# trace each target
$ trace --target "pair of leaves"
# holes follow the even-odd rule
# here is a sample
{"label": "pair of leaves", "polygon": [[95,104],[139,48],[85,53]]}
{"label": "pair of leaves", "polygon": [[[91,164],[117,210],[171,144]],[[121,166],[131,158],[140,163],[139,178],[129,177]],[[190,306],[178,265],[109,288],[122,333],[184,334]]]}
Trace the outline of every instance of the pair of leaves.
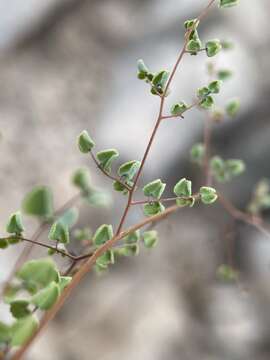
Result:
{"label": "pair of leaves", "polygon": [[218,196],[215,189],[211,187],[201,187],[200,190],[200,198],[203,203],[207,205],[209,205],[213,203],[217,200]]}
{"label": "pair of leaves", "polygon": [[53,240],[63,244],[65,244],[69,243],[69,229],[77,222],[78,218],[78,212],[77,208],[73,207],[65,211],[63,215],[59,217],[59,219],[52,224],[54,225],[52,225],[48,236],[50,240]]}
{"label": "pair of leaves", "polygon": [[151,85],[151,93],[154,95],[163,95],[169,76],[169,72],[165,70],[162,70],[156,73],[155,74],[149,71],[148,67],[147,67],[142,59],[139,59],[137,63],[137,67],[138,71],[137,75],[139,79],[144,80]]}
{"label": "pair of leaves", "polygon": [[218,156],[214,156],[211,160],[210,162],[210,166],[213,174],[216,180],[220,182],[227,182],[231,180],[235,177],[241,175],[245,170],[245,164],[242,160],[236,159],[223,160],[222,158]]}
{"label": "pair of leaves", "polygon": [[113,160],[114,160],[119,157],[119,154],[117,150],[115,149],[108,149],[98,152],[96,155],[99,162],[99,166],[105,171],[109,173],[111,172],[111,167]]}
{"label": "pair of leaves", "polygon": [[191,55],[197,55],[197,52],[201,50],[202,48],[202,43],[199,37],[197,27],[198,29],[199,21],[196,19],[191,19],[184,22],[184,26],[187,31],[189,31],[189,40],[186,47],[186,50],[190,52]]}
{"label": "pair of leaves", "polygon": [[179,115],[180,117],[186,110],[187,112],[188,106],[184,101],[181,101],[181,102],[174,104],[173,105],[171,108],[171,114],[177,116]]}
{"label": "pair of leaves", "polygon": [[188,206],[192,207],[193,206],[195,202],[195,198],[193,197],[192,196],[192,183],[191,181],[186,179],[187,178],[183,178],[179,181],[178,181],[173,190],[175,195],[178,197],[180,197],[176,200],[176,204],[180,206]]}
{"label": "pair of leaves", "polygon": [[206,48],[206,53],[208,57],[213,57],[219,53],[222,49],[222,45],[219,39],[213,39],[208,41],[205,46]]}
{"label": "pair of leaves", "polygon": [[152,216],[160,213],[164,211],[166,209],[165,208],[159,200],[165,190],[166,184],[161,181],[160,179],[157,179],[147,184],[143,187],[143,191],[145,196],[148,197],[155,199],[155,201],[152,201],[144,205],[144,214],[147,216]]}
{"label": "pair of leaves", "polygon": [[265,210],[270,208],[270,190],[269,181],[266,179],[262,179],[257,183],[253,192],[252,198],[248,206],[248,211],[253,214],[255,215],[259,215],[261,211]]}
{"label": "pair of leaves", "polygon": [[[132,180],[139,169],[141,164],[142,163],[136,160],[132,160],[122,164],[118,169],[118,174],[121,179],[125,184],[131,188],[133,186],[133,182]],[[124,193],[122,194],[127,194],[128,190],[122,183],[118,181],[114,181],[113,186],[115,190],[116,191]]]}
{"label": "pair of leaves", "polygon": [[207,110],[211,109],[212,108],[214,104],[214,100],[211,94],[217,94],[220,92],[221,82],[220,80],[217,80],[213,81],[209,84],[208,85],[198,89],[197,92],[197,96],[201,99],[200,104],[201,107]]}

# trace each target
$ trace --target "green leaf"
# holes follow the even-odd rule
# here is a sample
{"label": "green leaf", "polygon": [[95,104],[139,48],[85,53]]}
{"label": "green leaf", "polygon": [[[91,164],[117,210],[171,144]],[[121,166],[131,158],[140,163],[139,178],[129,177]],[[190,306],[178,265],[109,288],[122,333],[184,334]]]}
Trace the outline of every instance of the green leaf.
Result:
{"label": "green leaf", "polygon": [[176,199],[176,204],[179,206],[184,207],[186,206],[193,207],[195,203],[195,199],[194,197],[190,197],[188,198],[180,198]]}
{"label": "green leaf", "polygon": [[163,193],[165,189],[166,185],[164,182],[163,184],[160,178],[149,183],[143,187],[143,191],[145,196],[150,197],[152,197],[156,199],[159,199]]}
{"label": "green leaf", "polygon": [[8,247],[9,243],[7,239],[3,238],[1,238],[0,241],[0,249],[4,249]]}
{"label": "green leaf", "polygon": [[11,338],[11,346],[20,346],[27,342],[27,341],[33,334],[37,329],[38,327],[38,321],[35,315],[29,315],[29,316],[19,319],[12,325],[11,330],[12,337]]}
{"label": "green leaf", "polygon": [[9,326],[4,323],[0,321],[0,345],[3,344],[8,343],[10,341],[11,335],[11,330],[10,326]]}
{"label": "green leaf", "polygon": [[114,181],[113,183],[113,187],[115,191],[122,192],[123,194],[127,194],[128,192],[128,191],[125,186],[118,181]]}
{"label": "green leaf", "polygon": [[224,264],[220,266],[219,267],[217,270],[217,276],[220,280],[228,282],[233,282],[237,281],[239,277],[239,273],[233,269],[233,268],[228,265],[224,265]]}
{"label": "green leaf", "polygon": [[72,280],[72,277],[70,276],[61,276],[60,279],[59,285],[60,293],[69,285]]}
{"label": "green leaf", "polygon": [[[57,250],[67,253],[67,250],[64,244],[62,243],[58,243],[56,248],[56,245],[54,249],[50,248],[50,250],[49,248],[47,254],[50,256],[54,255],[57,251]],[[66,257],[65,256],[62,252],[61,255],[62,257]]]}
{"label": "green leaf", "polygon": [[161,204],[163,203],[157,202],[150,202],[152,203],[145,204],[143,210],[144,208],[144,214],[147,216],[151,216],[156,215],[163,212],[165,209],[165,207]]}
{"label": "green leaf", "polygon": [[96,189],[94,190],[93,190],[86,196],[84,198],[91,206],[98,207],[107,207],[109,206],[111,202],[111,198],[109,194],[103,191],[101,191]]}
{"label": "green leaf", "polygon": [[221,82],[222,81],[216,80],[214,81],[212,81],[208,86],[209,89],[211,93],[216,94],[218,94],[220,92]]}
{"label": "green leaf", "polygon": [[101,151],[96,154],[97,158],[99,162],[100,167],[102,167],[105,171],[109,172],[111,171],[111,167],[112,161],[118,157],[119,155],[118,151],[114,149],[108,149]]}
{"label": "green leaf", "polygon": [[70,228],[75,225],[78,219],[79,215],[78,209],[76,207],[72,207],[64,212],[58,219],[57,221],[67,228]]}
{"label": "green leaf", "polygon": [[238,5],[239,4],[239,0],[220,0],[220,2],[219,6],[222,8],[226,8]]}
{"label": "green leaf", "polygon": [[24,227],[22,221],[21,213],[18,210],[18,212],[11,214],[11,215],[6,226],[6,230],[8,233],[20,235],[24,230]]}
{"label": "green leaf", "polygon": [[245,170],[245,164],[242,160],[236,159],[230,159],[226,161],[226,167],[231,177],[238,176],[242,174]]}
{"label": "green leaf", "polygon": [[201,187],[200,189],[200,193],[201,201],[205,204],[210,204],[214,203],[217,199],[218,197],[215,189],[211,187]]}
{"label": "green leaf", "polygon": [[21,239],[15,236],[13,237],[9,237],[8,239],[8,243],[9,245],[13,245],[18,243],[22,241]]}
{"label": "green leaf", "polygon": [[84,167],[77,169],[74,173],[72,177],[72,183],[82,191],[82,192],[87,193],[89,192],[90,188],[90,173],[88,169]]}
{"label": "green leaf", "polygon": [[230,117],[234,117],[238,112],[240,107],[240,103],[239,99],[232,99],[227,103],[226,107],[226,111],[227,113]]}
{"label": "green leaf", "polygon": [[174,192],[176,196],[181,196],[190,197],[192,194],[192,183],[191,181],[186,179],[187,178],[182,178],[174,187]]}
{"label": "green leaf", "polygon": [[93,237],[93,243],[97,246],[99,246],[105,243],[113,237],[113,230],[112,225],[108,225],[104,224],[97,229]]}
{"label": "green leaf", "polygon": [[118,174],[120,177],[124,177],[125,179],[132,180],[139,168],[141,164],[141,162],[140,161],[132,160],[133,161],[129,161],[121,165],[118,170]]}
{"label": "green leaf", "polygon": [[65,244],[69,243],[69,231],[68,227],[61,222],[59,221],[55,221],[51,227],[48,237],[51,240],[57,241],[61,243]]}
{"label": "green leaf", "polygon": [[136,243],[132,244],[127,244],[123,247],[114,250],[115,254],[119,256],[127,256],[125,257],[132,256],[137,256],[139,253],[139,245]]}
{"label": "green leaf", "polygon": [[114,259],[114,254],[113,250],[109,250],[107,251],[99,257],[98,258],[96,262],[98,265],[106,267],[110,264],[114,264],[115,260]]}
{"label": "green leaf", "polygon": [[94,141],[92,140],[90,136],[86,130],[83,130],[80,134],[77,139],[78,146],[80,151],[83,153],[87,153],[91,151],[95,145]]}
{"label": "green leaf", "polygon": [[231,180],[227,171],[225,162],[222,158],[218,156],[214,156],[210,161],[210,167],[214,176],[217,181],[221,182],[225,182]]}
{"label": "green leaf", "polygon": [[198,143],[193,145],[190,152],[191,160],[196,163],[200,165],[202,164],[204,159],[205,153],[205,148],[204,144],[200,143]]}
{"label": "green leaf", "polygon": [[[155,95],[159,95],[163,94],[164,90],[165,90],[167,81],[169,77],[169,72],[164,70],[161,71],[155,74],[152,80],[152,84],[151,93]],[[167,92],[166,96],[168,94]]]}
{"label": "green leaf", "polygon": [[214,104],[214,100],[213,100],[212,96],[207,96],[201,100],[200,105],[203,108],[207,110],[211,109]]}
{"label": "green leaf", "polygon": [[218,172],[223,171],[224,169],[225,163],[222,158],[218,156],[213,156],[215,157],[212,157],[210,164],[213,171]]}
{"label": "green leaf", "polygon": [[140,239],[140,230],[136,230],[136,231],[127,235],[124,239],[125,243],[129,244],[133,243],[137,243]]}
{"label": "green leaf", "polygon": [[187,46],[187,51],[189,51],[193,54],[191,55],[196,55],[198,51],[200,51],[202,47],[202,44],[200,40],[198,39],[194,40],[196,39],[192,39],[188,41]]}
{"label": "green leaf", "polygon": [[165,86],[169,76],[169,72],[165,70],[163,70],[155,74],[155,75],[152,81],[152,84],[157,88],[165,89],[164,88]]}
{"label": "green leaf", "polygon": [[187,29],[187,30],[191,28],[197,28],[199,24],[199,22],[196,18],[194,19],[190,19],[185,21],[184,24],[185,29]]}
{"label": "green leaf", "polygon": [[137,73],[139,79],[143,79],[142,80],[146,78],[149,72],[149,70],[142,59],[139,59],[137,63],[138,73],[138,75]]}
{"label": "green leaf", "polygon": [[21,318],[25,317],[31,314],[31,312],[29,308],[29,301],[25,300],[15,300],[10,302],[10,311],[13,316],[14,317],[18,319]]}
{"label": "green leaf", "polygon": [[60,288],[58,284],[54,281],[53,280],[50,284],[41,290],[36,294],[32,297],[31,302],[35,305],[40,309],[43,310],[47,310],[51,308],[56,302],[60,294]]}
{"label": "green leaf", "polygon": [[219,79],[220,80],[225,81],[232,77],[233,74],[232,71],[226,69],[222,69],[218,71],[217,75]]}
{"label": "green leaf", "polygon": [[197,94],[199,98],[204,98],[210,94],[210,91],[208,87],[201,87],[203,88],[199,88],[197,91]]}
{"label": "green leaf", "polygon": [[174,104],[171,109],[171,114],[174,115],[180,115],[185,112],[188,108],[187,104],[184,102],[181,102]]}
{"label": "green leaf", "polygon": [[153,230],[149,231],[147,231],[143,233],[143,238],[144,244],[146,248],[153,248],[157,245],[158,239],[158,235],[157,231]]}
{"label": "green leaf", "polygon": [[50,188],[45,186],[36,186],[25,196],[22,202],[22,208],[25,214],[47,218],[51,217],[53,214],[53,197],[52,192]]}
{"label": "green leaf", "polygon": [[54,262],[50,259],[45,259],[31,260],[25,263],[19,270],[16,275],[20,279],[30,283],[35,284],[40,287],[45,287],[53,281],[58,282],[59,280],[59,274],[57,270]]}
{"label": "green leaf", "polygon": [[216,39],[212,40],[211,40],[206,43],[206,52],[208,57],[212,57],[218,54],[222,48],[222,46],[220,40]]}

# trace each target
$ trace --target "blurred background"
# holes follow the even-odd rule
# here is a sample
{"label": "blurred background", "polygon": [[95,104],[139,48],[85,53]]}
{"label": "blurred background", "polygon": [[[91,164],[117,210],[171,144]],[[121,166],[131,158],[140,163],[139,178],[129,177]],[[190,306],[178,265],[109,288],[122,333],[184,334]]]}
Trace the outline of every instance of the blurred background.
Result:
{"label": "blurred background", "polygon": [[[121,162],[133,159],[141,159],[157,114],[159,99],[149,94],[148,86],[136,79],[136,60],[142,57],[153,71],[171,68],[183,43],[183,21],[195,17],[206,4],[207,0],[14,0],[10,2],[0,0],[0,148],[2,156],[0,162],[1,225],[3,229],[9,214],[18,209],[23,195],[38,183],[53,187],[56,208],[77,192],[70,183],[71,172],[82,165],[90,167],[93,183],[111,192],[111,183],[100,175],[91,161],[77,151],[76,136],[86,128],[95,140],[99,149],[115,147],[119,150]],[[139,257],[120,261],[107,275],[97,278],[95,274],[89,275],[26,357],[30,360],[90,360],[136,360],[198,360],[237,360],[270,359],[270,294],[268,285],[270,265],[270,240],[247,225],[235,223],[217,203],[212,208],[200,207],[181,211],[159,226],[160,243],[152,252],[142,251]],[[235,205],[244,209],[249,201],[255,184],[263,177],[270,178],[269,150],[270,40],[269,24],[270,4],[268,0],[254,1],[241,0],[239,7],[221,11],[216,7],[199,27],[202,40],[217,38],[232,40],[236,49],[219,55],[215,60],[218,66],[231,68],[235,76],[224,85],[218,104],[238,95],[242,105],[238,118],[214,126],[213,153],[226,158],[241,158],[247,163],[246,173],[221,189]],[[161,177],[170,187],[181,177],[191,178],[198,187],[202,181],[199,169],[189,162],[189,151],[193,143],[202,140],[204,113],[193,110],[182,120],[164,122],[151,151],[143,176],[142,183]],[[173,85],[168,105],[180,100],[191,101],[197,88],[206,84],[206,57],[201,54],[195,57],[185,57]],[[104,222],[116,225],[125,202],[121,195],[113,195],[113,206],[106,210],[97,210],[80,203],[80,225],[89,225],[94,229]],[[234,266],[242,272],[243,285],[226,285],[216,281],[216,270],[219,265],[228,261],[228,238],[233,238]],[[0,253],[0,281],[4,282],[22,247],[18,246]],[[143,216],[139,208],[127,221],[132,224]],[[31,235],[36,224],[27,218],[27,235]],[[1,305],[0,318],[7,318],[6,307]]]}

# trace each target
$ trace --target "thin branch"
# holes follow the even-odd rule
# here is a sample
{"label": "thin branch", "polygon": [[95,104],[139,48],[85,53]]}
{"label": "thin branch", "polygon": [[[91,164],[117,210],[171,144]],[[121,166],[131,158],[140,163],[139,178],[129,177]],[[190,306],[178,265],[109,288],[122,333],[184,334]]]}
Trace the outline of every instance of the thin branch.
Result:
{"label": "thin branch", "polygon": [[270,230],[267,224],[265,224],[262,218],[257,216],[252,215],[242,211],[236,208],[228,199],[224,197],[224,195],[219,192],[218,193],[219,201],[223,207],[227,212],[229,214],[235,219],[241,221],[250,225],[254,227],[260,232],[266,236],[270,238]]}
{"label": "thin branch", "polygon": [[191,110],[191,109],[196,107],[200,104],[201,100],[200,98],[199,100],[195,102],[189,106],[183,111],[182,110],[181,114],[175,115],[168,115],[162,116],[162,120],[178,118],[181,117],[183,120],[184,118],[183,114],[188,111]]}

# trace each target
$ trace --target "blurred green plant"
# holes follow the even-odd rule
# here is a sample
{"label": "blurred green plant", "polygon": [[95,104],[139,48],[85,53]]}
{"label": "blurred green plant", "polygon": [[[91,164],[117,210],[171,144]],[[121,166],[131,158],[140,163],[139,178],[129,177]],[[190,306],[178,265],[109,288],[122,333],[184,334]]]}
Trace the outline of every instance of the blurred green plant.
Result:
{"label": "blurred green plant", "polygon": [[[225,160],[219,155],[211,156],[211,126],[228,118],[236,117],[240,108],[239,100],[235,98],[229,99],[223,109],[217,106],[216,99],[225,84],[233,75],[231,70],[226,68],[216,69],[212,62],[207,65],[209,81],[195,91],[195,101],[187,103],[182,99],[171,105],[169,114],[165,114],[165,107],[177,69],[185,55],[198,56],[203,53],[211,59],[220,53],[233,48],[231,42],[217,39],[210,39],[204,43],[200,38],[199,25],[216,2],[224,10],[238,4],[238,0],[211,0],[198,17],[184,22],[184,44],[171,72],[162,69],[151,71],[142,59],[137,62],[137,78],[150,86],[150,93],[159,98],[159,113],[142,160],[130,160],[121,164],[115,172],[115,161],[120,155],[116,149],[105,149],[95,152],[97,146],[87,130],[82,130],[77,139],[78,148],[82,154],[90,156],[101,173],[112,181],[112,188],[126,197],[126,205],[115,229],[109,224],[101,224],[94,232],[89,228],[76,227],[79,216],[78,210],[74,205],[80,199],[91,206],[108,206],[109,200],[107,193],[93,186],[88,168],[77,169],[72,176],[72,183],[79,192],[58,210],[54,210],[53,192],[48,186],[37,186],[26,194],[22,202],[21,210],[11,214],[6,226],[7,235],[0,239],[0,249],[5,249],[20,242],[26,243],[30,246],[40,246],[48,250],[48,257],[39,259],[27,260],[30,251],[23,252],[19,260],[20,266],[14,269],[3,290],[3,298],[14,320],[11,324],[0,322],[0,351],[7,357],[10,349],[19,348],[12,359],[21,359],[39,332],[55,315],[71,292],[92,268],[99,274],[106,271],[122,257],[138,256],[142,244],[147,250],[156,247],[158,243],[158,231],[151,229],[155,224],[184,207],[192,207],[196,204],[211,205],[218,200],[233,217],[263,230],[263,222],[259,216],[261,211],[270,207],[270,196],[269,185],[264,181],[257,185],[248,208],[249,212],[243,212],[235,208],[216,188],[215,182],[227,182],[242,174],[246,168],[244,162],[238,158]],[[184,119],[184,115],[195,107],[207,114],[203,142],[194,144],[190,152],[192,161],[202,168],[205,178],[198,190],[194,193],[191,179],[181,178],[171,190],[162,179],[155,179],[146,184],[139,185],[148,155],[161,123],[170,119]],[[23,224],[22,213],[36,218],[41,224],[33,237],[28,238]],[[134,206],[142,206],[145,217],[139,222],[123,230],[128,214]],[[231,265],[223,264],[217,270],[218,278],[228,281],[238,281],[238,273]],[[67,269],[61,270],[53,259],[56,255],[68,259],[69,265]],[[69,245],[74,242],[81,244],[81,252],[77,255],[70,251]],[[46,229],[48,242],[41,242],[37,240]],[[141,191],[144,197],[140,200],[135,200],[135,194]],[[163,196],[165,189],[174,195],[167,198]],[[46,312],[41,323],[39,320],[42,312]]]}

